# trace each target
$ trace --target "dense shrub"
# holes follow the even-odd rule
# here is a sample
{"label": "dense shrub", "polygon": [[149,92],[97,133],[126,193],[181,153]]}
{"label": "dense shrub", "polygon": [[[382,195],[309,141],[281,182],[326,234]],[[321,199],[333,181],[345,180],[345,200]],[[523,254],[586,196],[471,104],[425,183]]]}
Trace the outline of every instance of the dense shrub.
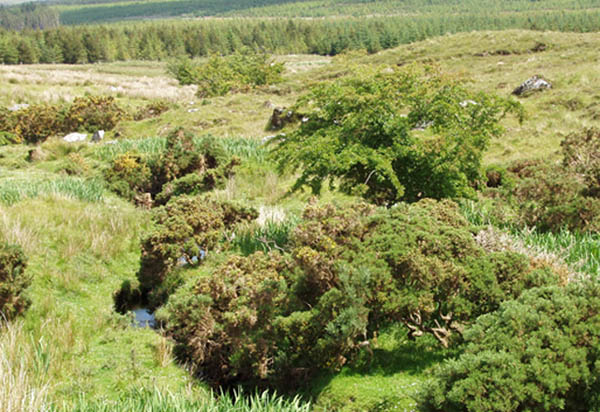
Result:
{"label": "dense shrub", "polygon": [[567,288],[550,287],[529,290],[516,300],[503,303],[498,311],[481,317],[465,334],[467,345],[465,351],[458,359],[447,361],[436,370],[434,380],[428,384],[423,398],[422,411],[458,411],[548,411],[552,410],[587,411],[600,409],[600,344],[600,287],[595,283],[570,284]]}
{"label": "dense shrub", "polygon": [[564,228],[580,231],[596,231],[600,228],[597,221],[600,214],[600,199],[595,197],[587,196],[588,188],[581,177],[581,174],[575,173],[557,164],[545,163],[525,168],[520,171],[522,178],[517,183],[512,191],[513,200],[519,211],[521,222],[530,226],[534,226],[544,231],[557,231]]}
{"label": "dense shrub", "polygon": [[547,267],[541,267],[524,255],[510,252],[487,253],[476,243],[468,223],[461,215],[456,205],[449,201],[437,202],[430,200],[424,200],[413,206],[402,204],[385,213],[374,216],[370,223],[374,228],[364,241],[365,248],[376,256],[376,260],[386,262],[380,271],[382,290],[377,299],[377,308],[382,319],[392,319],[402,322],[411,330],[414,337],[426,333],[431,333],[445,346],[449,345],[453,336],[482,314],[495,310],[502,301],[518,297],[522,291],[532,287],[558,283],[562,280]]}
{"label": "dense shrub", "polygon": [[[476,243],[470,226],[460,214],[456,205],[449,201],[424,200],[411,205],[403,204],[390,209],[376,210],[365,203],[343,208],[310,204],[288,240],[289,253],[255,253],[247,257],[233,256],[226,262],[218,265],[194,284],[178,290],[172,295],[163,314],[168,330],[177,340],[182,354],[214,383],[265,382],[284,386],[300,382],[322,369],[337,369],[356,356],[362,347],[367,347],[379,328],[393,322],[401,322],[411,330],[413,336],[431,332],[445,347],[460,338],[462,331],[480,315],[497,309],[502,302],[519,296],[526,289],[540,285],[563,283],[562,279],[542,263],[513,252],[488,253]],[[177,246],[173,256],[179,256],[183,247]],[[200,236],[205,236],[213,229],[206,227]],[[158,267],[154,262],[147,267]]]}
{"label": "dense shrub", "polygon": [[480,163],[482,154],[490,138],[501,133],[500,120],[507,111],[521,113],[521,108],[516,102],[480,93],[473,93],[457,82],[432,69],[405,69],[391,68],[374,72],[361,68],[359,73],[328,84],[319,84],[297,102],[291,110],[306,115],[298,129],[286,135],[273,149],[281,171],[298,168],[303,172],[293,188],[310,187],[317,194],[328,180],[332,187],[339,178],[341,191],[361,195],[366,199],[377,204],[391,204],[401,200],[413,202],[423,198],[456,198],[474,195],[473,185],[481,178]]}
{"label": "dense shrub", "polygon": [[84,97],[75,98],[65,114],[64,123],[62,127],[63,131],[70,132],[81,130],[90,132],[94,132],[98,130],[112,130],[118,122],[128,117],[127,112],[120,107],[112,96],[88,96]]}
{"label": "dense shrub", "polygon": [[254,87],[272,84],[281,80],[281,74],[283,70],[283,64],[274,62],[267,54],[256,54],[238,53],[231,56],[224,56],[212,55],[204,64],[196,65],[188,59],[183,60],[170,64],[167,70],[183,85],[194,84],[198,86],[197,96],[204,97],[223,96],[230,92],[246,91]]}
{"label": "dense shrub", "polygon": [[[170,300],[169,311],[174,315],[169,318],[169,330],[178,341],[186,342],[185,348],[186,356],[202,367],[203,374],[214,383],[227,383],[233,378],[244,381],[255,378],[255,373],[261,378],[265,379],[271,368],[272,358],[277,348],[273,323],[289,304],[288,287],[286,280],[281,273],[285,266],[282,257],[276,254],[268,255],[259,252],[247,257],[234,256],[219,267],[218,275],[202,278],[194,287],[193,293],[180,295]],[[176,316],[179,312],[188,316]]]}
{"label": "dense shrub", "polygon": [[99,96],[76,97],[72,103],[67,105],[59,104],[42,104],[32,105],[12,112],[5,109],[0,109],[0,132],[7,132],[15,135],[18,140],[23,140],[28,143],[37,143],[42,142],[51,136],[72,132],[79,130],[91,132],[102,129],[111,130],[119,121],[129,118],[127,114],[116,102],[113,97]]}
{"label": "dense shrub", "polygon": [[15,111],[10,114],[12,126],[12,130],[5,130],[12,132],[28,143],[38,143],[44,141],[49,137],[64,132],[64,108],[56,105],[44,104],[32,105],[26,108]]}
{"label": "dense shrub", "polygon": [[255,219],[258,215],[254,209],[244,207],[229,203],[220,203],[199,196],[193,197],[181,196],[175,198],[165,206],[156,209],[153,213],[154,228],[142,241],[142,254],[138,276],[142,289],[147,292],[154,291],[156,295],[164,292],[155,292],[162,284],[177,265],[188,264],[200,264],[205,255],[219,249],[219,243],[224,237],[224,231],[233,227],[240,222]]}
{"label": "dense shrub", "polygon": [[151,189],[151,172],[144,159],[139,154],[132,152],[127,152],[116,157],[113,161],[110,169],[105,172],[105,178],[108,183],[110,189],[119,195],[128,199],[133,200],[137,194],[144,193]]}
{"label": "dense shrub", "polygon": [[127,152],[115,158],[110,168],[106,170],[104,175],[111,189],[121,196],[133,200],[147,192],[158,205],[167,203],[172,197],[184,194],[197,194],[211,190],[225,182],[233,173],[233,167],[239,164],[239,159],[227,155],[221,143],[215,138],[203,139],[199,145],[194,144],[194,136],[180,128],[171,132],[167,138],[165,149],[157,155],[142,156],[132,152]]}
{"label": "dense shrub", "polygon": [[9,320],[22,313],[26,310],[30,303],[23,293],[31,282],[31,278],[26,271],[26,259],[24,254],[20,247],[1,243],[0,246],[0,315]]}

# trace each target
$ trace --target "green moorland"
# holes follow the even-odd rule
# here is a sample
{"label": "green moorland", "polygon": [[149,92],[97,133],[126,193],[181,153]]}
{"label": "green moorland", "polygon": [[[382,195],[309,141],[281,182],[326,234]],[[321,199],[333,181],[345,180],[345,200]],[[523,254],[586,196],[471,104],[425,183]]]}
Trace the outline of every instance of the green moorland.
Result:
{"label": "green moorland", "polygon": [[[461,377],[459,355],[472,356],[482,343],[473,338],[494,319],[511,324],[506,318],[526,304],[547,308],[534,292],[480,318],[467,346],[444,347],[430,334],[414,338],[400,322],[385,322],[369,336],[369,345],[356,349],[357,336],[332,348],[300,328],[307,310],[276,324],[292,335],[323,346],[321,351],[283,340],[293,359],[271,359],[264,364],[245,364],[245,352],[253,355],[264,342],[259,338],[224,362],[221,356],[193,357],[204,349],[185,339],[206,321],[197,311],[189,324],[184,314],[200,306],[226,326],[234,315],[246,320],[243,302],[220,301],[231,313],[223,315],[196,295],[197,291],[227,290],[237,278],[248,282],[235,287],[255,293],[245,304],[282,292],[276,277],[267,290],[258,290],[252,280],[287,272],[280,260],[254,256],[253,261],[243,259],[257,250],[278,253],[280,247],[307,273],[329,265],[331,256],[348,260],[319,243],[312,248],[324,251],[320,265],[304,257],[313,231],[348,249],[355,262],[367,262],[372,250],[386,251],[385,242],[403,242],[385,218],[410,229],[402,214],[427,223],[435,215],[443,233],[437,234],[481,255],[485,246],[499,254],[508,249],[527,257],[523,272],[534,273],[527,283],[595,280],[600,266],[600,239],[587,212],[595,206],[593,194],[579,210],[577,194],[558,196],[592,172],[580,171],[574,182],[558,180],[548,191],[559,199],[544,197],[543,174],[558,176],[552,167],[567,156],[560,143],[573,133],[600,126],[599,35],[515,30],[444,35],[373,54],[353,52],[331,57],[308,55],[276,55],[274,63],[282,63],[281,81],[257,87],[240,87],[222,96],[197,95],[202,84],[179,85],[162,62],[136,61],[75,65],[34,65],[0,66],[0,108],[32,103],[37,117],[52,116],[52,106],[61,107],[60,117],[75,130],[89,126],[92,113],[78,107],[74,99],[107,96],[97,107],[113,109],[118,104],[115,124],[100,143],[68,143],[62,140],[65,130],[52,137],[22,123],[0,137],[0,242],[21,246],[31,282],[25,293],[31,304],[25,312],[0,326],[0,411],[328,411],[447,410],[480,410],[467,394],[461,407],[447,402],[435,410],[433,397],[441,395],[427,385],[440,379],[440,365]],[[427,66],[477,95],[480,91],[508,98],[513,89],[534,74],[552,82],[553,88],[518,99],[526,116],[507,116],[500,121],[504,132],[492,137],[482,157],[482,169],[513,177],[502,189],[485,189],[447,209],[390,208],[355,208],[338,215],[324,205],[357,205],[357,193],[341,193],[324,184],[316,201],[308,190],[290,191],[301,170],[281,170],[264,139],[279,132],[266,129],[273,107],[290,107],[311,88],[379,70],[385,73]],[[190,147],[205,148],[213,142],[218,141],[217,166],[205,166],[216,183],[194,182],[206,192],[201,204],[177,203],[177,190],[186,190],[185,176],[169,190],[153,191],[153,200],[177,207],[195,208],[208,216],[199,235],[211,247],[206,261],[158,273],[152,238],[171,221],[144,207],[134,182],[128,187],[120,183],[131,176],[166,175],[187,167],[178,160],[209,162],[188,157]],[[135,291],[140,280],[151,286],[145,303],[159,308],[163,331],[131,327],[132,315],[115,312],[115,294],[127,280]],[[530,410],[565,409],[577,395],[568,391],[580,370],[574,367],[564,382],[542,382]],[[277,371],[289,385],[275,384],[259,374],[271,361],[303,366],[303,353],[320,367],[313,373]],[[581,366],[581,348],[571,350],[557,337],[563,347],[550,347],[542,358],[563,365],[556,354],[566,347],[570,365]],[[573,285],[570,294],[558,301],[593,313],[594,291],[584,303]],[[424,253],[412,251],[419,256],[411,265],[450,270]],[[527,200],[510,207],[498,201],[512,187]],[[569,342],[589,342],[597,331],[578,328]],[[317,306],[335,309],[346,301],[331,294]],[[174,235],[176,252],[188,257],[189,242]],[[536,366],[541,376],[564,376],[541,361]],[[477,314],[486,312],[465,302],[455,304],[459,312]],[[597,389],[597,370],[584,375],[591,394]],[[470,267],[459,254],[449,257],[459,272]],[[516,162],[540,166],[541,175],[522,173],[528,166],[512,167]],[[189,142],[182,133],[173,144],[173,130],[180,126],[194,135]],[[342,229],[319,226],[319,216],[342,225]],[[219,218],[225,229],[215,238],[208,237]],[[360,238],[356,251],[344,243],[344,236]],[[557,208],[554,202],[574,204],[575,213]],[[262,392],[267,386],[279,388],[284,397]],[[13,143],[28,130],[32,143]],[[373,236],[373,225],[388,230],[383,237]],[[225,216],[244,221],[232,230]],[[237,381],[226,374],[227,368],[239,370]],[[253,213],[240,206],[255,208],[256,222],[246,222]],[[362,227],[361,212],[374,218]],[[251,337],[230,336],[231,345]],[[496,399],[498,410],[515,410]],[[430,253],[439,253],[446,246],[432,245]],[[358,311],[347,315],[353,320],[365,317]],[[237,157],[231,168],[220,160]],[[256,381],[238,393],[236,385]],[[300,282],[292,293],[307,293]],[[353,355],[340,361],[337,350]],[[518,292],[519,280],[505,288]],[[295,123],[283,132],[294,137]],[[267,10],[284,14],[285,5]],[[503,364],[491,355],[487,365]],[[526,2],[528,7],[541,7],[542,2]],[[237,202],[233,213],[224,202]],[[526,185],[542,181],[537,191]],[[434,139],[425,129],[421,140]],[[570,322],[577,322],[569,314],[559,313]],[[217,388],[219,380],[232,386]],[[349,295],[360,289],[351,284]],[[344,175],[332,181],[343,184]],[[258,370],[259,379],[247,371]],[[545,295],[560,294],[551,288]],[[385,315],[386,303],[378,308]]]}

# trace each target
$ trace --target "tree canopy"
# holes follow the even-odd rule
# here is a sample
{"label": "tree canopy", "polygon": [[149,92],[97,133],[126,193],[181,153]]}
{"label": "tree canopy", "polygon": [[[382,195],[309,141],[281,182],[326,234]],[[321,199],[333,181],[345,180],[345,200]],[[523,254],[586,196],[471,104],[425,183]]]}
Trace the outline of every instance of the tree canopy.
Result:
{"label": "tree canopy", "polygon": [[442,74],[434,67],[388,68],[373,70],[357,67],[353,74],[331,83],[316,85],[308,94],[297,101],[292,110],[303,115],[302,122],[297,129],[279,139],[273,150],[281,172],[288,169],[301,169],[301,175],[294,184],[293,190],[308,187],[318,194],[326,182],[346,193],[357,194],[376,204],[392,204],[399,201],[413,202],[423,198],[450,198],[471,197],[474,193],[473,187],[479,179],[482,155],[491,137],[501,135],[500,119],[509,111],[523,117],[522,107],[515,101],[484,93],[471,91],[457,80]]}

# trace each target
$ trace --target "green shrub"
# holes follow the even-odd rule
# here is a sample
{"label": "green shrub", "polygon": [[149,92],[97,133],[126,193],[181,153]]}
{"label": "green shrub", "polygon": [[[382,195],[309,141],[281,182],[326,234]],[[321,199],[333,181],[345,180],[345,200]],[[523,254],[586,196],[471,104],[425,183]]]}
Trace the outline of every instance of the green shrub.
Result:
{"label": "green shrub", "polygon": [[112,96],[89,96],[83,97],[75,98],[65,114],[64,123],[61,129],[66,132],[70,132],[80,130],[84,130],[90,132],[94,132],[98,130],[112,130],[118,122],[128,117],[127,113],[120,107]]}
{"label": "green shrub", "polygon": [[28,143],[39,143],[51,136],[64,132],[64,108],[59,106],[47,104],[32,105],[26,108],[11,112],[12,122],[12,132]]}
{"label": "green shrub", "polygon": [[146,156],[139,155],[134,152],[126,152],[114,158],[111,167],[105,171],[104,175],[111,189],[119,195],[131,200],[138,199],[145,194],[149,194],[154,203],[159,205],[166,204],[172,197],[187,194],[193,195],[209,191],[223,184],[233,173],[233,168],[239,164],[239,159],[228,156],[219,141],[214,138],[205,138],[198,142],[193,135],[178,127],[167,136],[165,147],[158,153],[152,153]]}
{"label": "green shrub", "polygon": [[414,337],[430,332],[446,347],[453,339],[459,337],[465,326],[471,323],[480,315],[495,310],[501,302],[517,297],[526,289],[564,281],[548,267],[541,266],[524,255],[510,252],[487,253],[475,242],[470,226],[460,213],[457,205],[449,201],[423,200],[414,205],[402,204],[372,218],[370,224],[375,226],[371,233],[364,238],[364,247],[380,261],[385,262],[378,281],[381,289],[376,301],[376,308],[380,319],[393,319],[403,323],[411,330]]}
{"label": "green shrub", "polygon": [[142,157],[136,153],[132,152],[127,152],[117,157],[113,160],[111,168],[106,170],[104,176],[109,188],[120,196],[133,201],[136,195],[149,191],[151,187],[151,171]]}
{"label": "green shrub", "polygon": [[298,129],[287,135],[274,146],[273,153],[278,162],[280,171],[300,169],[302,173],[293,188],[309,187],[317,194],[328,180],[331,187],[339,180],[342,192],[361,195],[375,204],[392,204],[401,200],[411,202],[424,198],[457,198],[474,196],[473,186],[481,179],[480,161],[490,137],[501,134],[500,120],[506,112],[515,112],[521,115],[522,108],[518,103],[482,93],[473,93],[457,82],[432,69],[403,69],[391,68],[374,72],[362,68],[355,74],[329,84],[318,84],[291,109],[305,116]]}
{"label": "green shrub", "polygon": [[247,257],[233,256],[218,268],[218,275],[201,278],[194,287],[193,293],[174,297],[169,300],[168,309],[171,315],[168,319],[168,330],[178,341],[186,343],[183,347],[186,356],[201,365],[205,375],[211,382],[224,384],[239,381],[247,381],[256,378],[255,373],[264,380],[270,370],[270,364],[277,347],[272,324],[277,316],[289,305],[286,280],[281,274],[285,264],[279,255],[266,255],[259,252]]}
{"label": "green shrub", "polygon": [[[580,232],[597,232],[600,228],[598,221],[600,216],[600,150],[600,131],[592,128],[568,135],[561,143],[562,162],[558,163],[536,159],[527,159],[510,164],[507,168],[495,167],[488,170],[488,187],[494,187],[483,191],[487,198],[492,198],[496,208],[496,223],[511,225],[522,225],[533,226],[542,231],[559,232],[563,229]],[[517,218],[502,219],[502,214],[507,215],[516,214]]]}
{"label": "green shrub", "polygon": [[9,320],[22,313],[29,307],[30,301],[25,297],[24,292],[27,287],[31,284],[31,277],[25,270],[27,265],[25,256],[22,250],[19,246],[11,245],[0,243],[0,315]]}
{"label": "green shrub", "polygon": [[84,157],[75,152],[70,154],[64,159],[62,171],[63,170],[69,175],[77,175],[77,176],[85,174],[89,169],[89,165]]}
{"label": "green shrub", "polygon": [[497,311],[480,317],[475,324],[465,332],[466,349],[458,359],[447,361],[435,371],[433,380],[427,385],[420,410],[449,412],[458,411],[548,411],[552,410],[587,411],[600,409],[600,345],[600,287],[594,283],[572,284],[565,288],[549,287],[534,289],[526,292],[516,300],[503,303]]}
{"label": "green shrub", "polygon": [[522,169],[520,173],[523,177],[518,181],[512,192],[522,223],[531,226],[535,226],[543,231],[558,231],[564,228],[573,231],[599,231],[598,218],[600,214],[600,199],[586,195],[588,188],[582,179],[581,174],[570,171],[557,164],[541,164]]}
{"label": "green shrub", "polygon": [[147,292],[158,288],[177,265],[186,264],[200,264],[205,255],[219,249],[219,245],[224,236],[224,231],[233,227],[240,222],[255,219],[258,215],[254,209],[243,207],[229,203],[219,203],[199,196],[193,197],[181,196],[173,199],[166,206],[158,208],[153,212],[154,229],[142,240],[142,254],[138,276],[142,289]]}
{"label": "green shrub", "polygon": [[283,63],[274,63],[267,54],[249,54],[239,53],[227,57],[212,55],[204,64],[196,65],[188,59],[181,60],[168,65],[168,71],[183,85],[194,84],[198,86],[197,96],[204,97],[223,96],[230,92],[236,92],[245,91],[255,87],[276,83],[281,80],[281,74],[283,70]]}
{"label": "green shrub", "polygon": [[[212,383],[225,384],[248,382],[288,386],[304,381],[323,369],[335,370],[354,359],[363,347],[367,347],[379,329],[397,321],[410,328],[412,337],[430,333],[446,346],[459,339],[464,329],[480,315],[497,309],[502,302],[517,297],[526,289],[542,285],[564,283],[563,279],[543,263],[520,254],[506,252],[488,253],[475,242],[471,227],[460,214],[457,206],[449,201],[424,200],[411,205],[403,204],[390,209],[376,210],[371,205],[357,204],[343,208],[310,204],[290,236],[286,252],[268,254],[257,252],[247,257],[235,256],[211,269],[204,277],[175,291],[163,313],[167,328],[179,343],[180,354],[189,362],[205,372]],[[177,245],[175,251],[179,257],[184,247]],[[211,230],[204,228],[202,237]]]}
{"label": "green shrub", "polygon": [[84,130],[90,132],[113,129],[118,122],[128,118],[127,114],[115,101],[113,97],[107,96],[88,96],[76,98],[70,105],[59,105],[43,104],[31,105],[25,108],[11,112],[5,109],[0,109],[0,131],[14,134],[18,140],[23,140],[28,143],[37,143],[45,141],[48,137],[79,130]]}

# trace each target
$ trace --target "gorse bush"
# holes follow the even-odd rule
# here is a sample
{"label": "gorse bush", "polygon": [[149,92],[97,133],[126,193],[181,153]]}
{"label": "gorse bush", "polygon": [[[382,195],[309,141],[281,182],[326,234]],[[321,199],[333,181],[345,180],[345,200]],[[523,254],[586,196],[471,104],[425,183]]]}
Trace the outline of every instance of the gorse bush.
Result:
{"label": "gorse bush", "polygon": [[423,395],[422,411],[453,411],[547,411],[551,410],[590,411],[599,409],[600,372],[599,368],[600,350],[598,343],[600,336],[600,289],[596,283],[585,283],[574,283],[565,288],[553,287],[537,288],[526,292],[516,300],[503,303],[498,311],[479,318],[475,324],[465,332],[466,347],[461,357],[446,362],[436,369],[433,380],[428,384]]}
{"label": "gorse bush", "polygon": [[[285,387],[305,380],[321,369],[336,370],[356,357],[382,327],[399,321],[410,330],[413,337],[428,333],[436,337],[444,347],[459,341],[465,328],[481,315],[496,310],[503,301],[515,298],[528,288],[552,284],[563,284],[565,280],[544,263],[514,252],[489,253],[476,243],[470,226],[460,214],[457,206],[449,201],[424,200],[411,205],[404,204],[388,209],[376,210],[373,206],[362,204],[341,208],[329,205],[310,204],[290,236],[286,250],[268,253],[258,252],[245,257],[235,255],[217,265],[204,277],[172,292],[162,317],[168,331],[178,341],[178,353],[204,373],[213,384],[264,383]],[[181,254],[182,246],[177,246],[175,252]],[[211,231],[204,229],[203,236]]]}
{"label": "gorse bush", "polygon": [[63,122],[62,129],[66,132],[70,132],[79,130],[93,132],[100,130],[111,130],[121,121],[129,117],[125,110],[120,107],[112,96],[88,96],[74,99],[66,112]]}
{"label": "gorse bush", "polygon": [[49,137],[64,132],[64,108],[60,106],[47,104],[37,104],[13,112],[9,115],[11,119],[9,125],[13,128],[4,130],[13,133],[23,140],[28,143],[38,143],[44,141]]}
{"label": "gorse bush", "polygon": [[153,294],[152,301],[160,303],[169,291],[167,283],[167,290],[161,289],[168,276],[175,271],[176,266],[185,264],[192,265],[199,265],[207,254],[219,250],[219,246],[225,235],[225,231],[230,229],[240,222],[255,219],[258,215],[255,210],[230,203],[222,203],[209,200],[200,196],[180,196],[174,198],[165,206],[156,209],[153,214],[154,229],[142,240],[142,253],[139,272],[137,276],[143,292]]}
{"label": "gorse bush", "polygon": [[112,96],[88,96],[76,98],[71,104],[64,105],[60,104],[37,104],[11,112],[4,109],[0,110],[0,132],[7,132],[15,135],[18,141],[22,140],[28,143],[37,143],[45,141],[50,136],[77,131],[84,131],[93,132],[100,129],[107,130],[113,129],[118,122],[128,118],[127,113],[117,103]]}
{"label": "gorse bush", "polygon": [[0,314],[2,318],[0,321],[7,319],[9,320],[24,312],[30,304],[30,302],[24,293],[26,288],[30,285],[32,278],[25,271],[27,265],[26,258],[22,250],[19,246],[0,243]]}
{"label": "gorse bush", "polygon": [[204,64],[196,65],[191,60],[186,59],[171,63],[168,67],[168,71],[183,85],[194,84],[198,86],[197,96],[205,97],[223,96],[230,92],[243,92],[255,87],[272,84],[280,81],[284,65],[280,63],[276,63],[266,54],[237,53],[226,57],[216,55],[210,56]]}
{"label": "gorse bush", "polygon": [[382,293],[376,302],[382,319],[392,319],[402,322],[411,330],[413,337],[430,332],[446,347],[453,339],[459,337],[465,326],[474,321],[479,315],[496,310],[502,301],[517,297],[525,290],[533,287],[564,282],[550,267],[545,267],[521,254],[510,252],[487,253],[476,243],[469,226],[454,203],[423,200],[416,206],[400,205],[391,209],[388,213],[374,216],[370,224],[376,227],[364,240],[365,247],[373,254],[373,264],[379,260],[385,262],[379,282],[382,286]]}
{"label": "gorse bush", "polygon": [[104,175],[110,188],[118,194],[130,200],[139,199],[141,195],[148,193],[156,204],[166,204],[172,197],[184,194],[194,195],[211,190],[223,184],[233,173],[233,168],[239,164],[239,159],[228,155],[218,140],[213,138],[195,139],[193,135],[180,128],[170,133],[166,140],[164,148],[146,155],[139,154],[133,151],[123,153],[114,158],[110,168],[105,171]]}
{"label": "gorse bush", "polygon": [[339,187],[343,192],[360,195],[373,203],[389,205],[402,200],[412,202],[425,198],[456,198],[474,196],[473,186],[481,177],[480,166],[481,158],[490,138],[501,134],[500,119],[509,111],[522,117],[522,107],[514,101],[481,93],[474,93],[431,67],[420,69],[414,68],[406,69],[390,68],[373,72],[363,68],[356,74],[328,84],[319,84],[295,104],[293,110],[304,115],[304,120],[297,129],[278,142],[273,149],[280,171],[300,169],[301,174],[292,189],[308,187],[317,194],[328,180],[331,187],[339,180]]}

